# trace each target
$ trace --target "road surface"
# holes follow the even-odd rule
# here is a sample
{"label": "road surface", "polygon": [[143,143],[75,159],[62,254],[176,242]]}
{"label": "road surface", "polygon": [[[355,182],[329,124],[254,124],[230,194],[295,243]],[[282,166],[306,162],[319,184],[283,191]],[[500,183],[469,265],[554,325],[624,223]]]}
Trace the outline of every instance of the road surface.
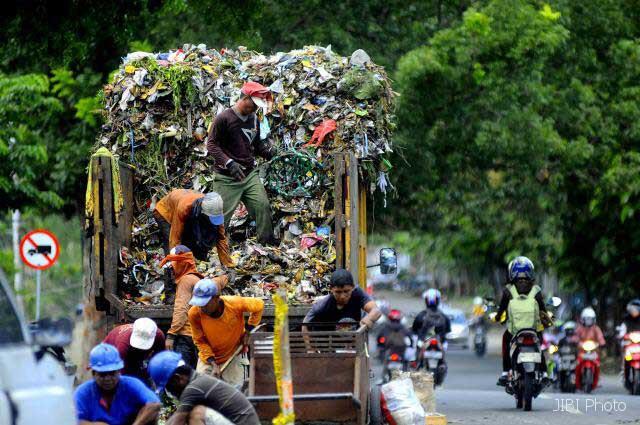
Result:
{"label": "road surface", "polygon": [[[500,335],[497,329],[489,337],[489,353],[483,358],[479,359],[469,350],[451,348],[448,354],[449,369],[444,385],[436,391],[437,408],[439,412],[446,415],[449,424],[489,424],[493,425],[508,424],[567,425],[598,425],[602,424],[623,425],[640,424],[640,396],[631,396],[623,389],[619,376],[603,376],[602,385],[589,395],[559,393],[550,388],[533,401],[533,411],[525,412],[515,408],[515,399],[495,384],[501,368],[499,352]],[[392,308],[399,308],[408,313],[422,307],[421,300],[409,296],[386,292],[384,296],[390,303]],[[379,367],[373,369],[379,374]]]}

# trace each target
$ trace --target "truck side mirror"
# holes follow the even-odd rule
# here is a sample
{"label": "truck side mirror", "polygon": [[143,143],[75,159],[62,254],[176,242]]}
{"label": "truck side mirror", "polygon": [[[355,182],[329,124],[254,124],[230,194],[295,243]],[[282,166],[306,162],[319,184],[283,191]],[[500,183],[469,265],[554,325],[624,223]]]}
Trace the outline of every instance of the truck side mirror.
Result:
{"label": "truck side mirror", "polygon": [[68,345],[72,342],[73,324],[69,318],[62,318],[58,320],[53,320],[45,318],[35,323],[32,329],[33,340],[36,345],[43,347],[63,347]]}
{"label": "truck side mirror", "polygon": [[379,251],[380,261],[380,270],[381,274],[386,275],[393,274],[397,273],[397,254],[395,249],[391,248],[383,248]]}

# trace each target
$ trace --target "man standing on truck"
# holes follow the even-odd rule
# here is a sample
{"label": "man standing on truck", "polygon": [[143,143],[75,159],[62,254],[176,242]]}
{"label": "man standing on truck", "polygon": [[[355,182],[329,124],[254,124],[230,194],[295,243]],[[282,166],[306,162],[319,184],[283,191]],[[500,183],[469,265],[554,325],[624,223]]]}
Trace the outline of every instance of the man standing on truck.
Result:
{"label": "man standing on truck", "polygon": [[247,82],[242,86],[240,99],[231,107],[217,115],[212,124],[208,135],[207,148],[209,155],[213,158],[215,175],[214,188],[222,197],[224,204],[224,221],[226,227],[241,200],[256,219],[258,242],[265,244],[275,243],[271,218],[270,204],[256,167],[254,152],[268,160],[274,156],[274,150],[265,136],[260,134],[260,126],[256,112],[259,107],[267,108],[272,97],[269,89],[256,82]]}
{"label": "man standing on truck", "polygon": [[[198,372],[219,377],[226,382],[237,387],[241,387],[248,376],[248,368],[249,364],[246,352],[246,346],[248,342],[248,333],[259,324],[263,314],[264,304],[261,299],[248,297],[234,296],[221,296],[218,286],[211,279],[203,279],[197,283],[193,291],[193,296],[189,303],[193,306],[189,311],[189,320],[191,327],[194,341],[199,351],[199,358],[197,366]],[[248,321],[245,325],[244,313],[249,313]]]}
{"label": "man standing on truck", "polygon": [[167,255],[173,247],[181,244],[189,247],[198,260],[207,260],[209,251],[215,244],[221,263],[226,267],[233,267],[233,262],[230,256],[228,243],[225,234],[222,197],[217,193],[213,192],[205,194],[191,190],[183,189],[175,189],[170,192],[156,204],[153,214],[160,229],[161,242]]}
{"label": "man standing on truck", "polygon": [[[102,343],[92,349],[89,358],[89,364],[92,371],[93,379],[82,384],[77,388],[74,395],[79,425],[126,425],[130,424],[137,425],[156,424],[160,412],[161,406],[159,398],[137,378],[126,376],[121,376],[121,371],[124,365],[115,346]],[[51,418],[54,423],[55,418]]]}
{"label": "man standing on truck", "polygon": [[254,408],[242,393],[228,384],[218,379],[197,373],[182,361],[178,353],[167,351],[155,355],[151,360],[149,366],[150,373],[156,385],[158,392],[165,391],[180,399],[176,412],[167,420],[167,425],[184,425],[188,424],[217,425],[259,425],[260,421]]}
{"label": "man standing on truck", "polygon": [[126,324],[115,327],[102,342],[115,346],[124,364],[123,372],[125,375],[137,377],[148,385],[151,383],[146,369],[148,359],[153,355],[165,349],[165,339],[164,335],[153,320],[148,318],[141,318],[136,320],[133,324]]}
{"label": "man standing on truck", "polygon": [[[329,284],[330,293],[316,301],[305,317],[303,323],[318,323],[329,322],[336,323],[345,318],[350,318],[371,329],[380,317],[381,313],[373,299],[359,287],[355,286],[352,274],[347,270],[343,269],[339,269],[333,272]],[[363,318],[363,310],[366,314]],[[302,328],[306,330],[307,326]]]}
{"label": "man standing on truck", "polygon": [[[189,304],[194,286],[205,277],[197,271],[194,256],[190,249],[183,245],[178,245],[172,249],[170,254],[163,259],[160,266],[170,262],[173,270],[177,288],[171,326],[167,333],[166,340],[166,348],[181,354],[183,359],[191,368],[195,369],[197,364],[198,352],[192,338],[192,333],[188,318]],[[225,275],[212,279],[220,291],[228,284],[229,277]]]}

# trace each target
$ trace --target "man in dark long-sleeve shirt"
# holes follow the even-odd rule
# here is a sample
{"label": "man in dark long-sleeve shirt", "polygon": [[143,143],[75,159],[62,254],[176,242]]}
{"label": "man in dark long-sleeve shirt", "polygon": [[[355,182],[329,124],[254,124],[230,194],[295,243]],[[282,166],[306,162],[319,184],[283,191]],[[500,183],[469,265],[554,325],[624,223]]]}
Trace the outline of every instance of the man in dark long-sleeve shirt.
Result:
{"label": "man in dark long-sleeve shirt", "polygon": [[258,107],[266,107],[272,95],[267,88],[255,82],[248,82],[242,88],[242,96],[235,105],[216,116],[208,135],[207,147],[209,156],[213,158],[215,175],[214,190],[222,196],[224,206],[225,228],[228,224],[240,200],[244,203],[256,220],[258,240],[262,243],[272,243],[274,238],[269,201],[255,166],[255,153],[268,160],[272,158],[274,153],[267,139],[262,140],[258,119],[256,113]]}

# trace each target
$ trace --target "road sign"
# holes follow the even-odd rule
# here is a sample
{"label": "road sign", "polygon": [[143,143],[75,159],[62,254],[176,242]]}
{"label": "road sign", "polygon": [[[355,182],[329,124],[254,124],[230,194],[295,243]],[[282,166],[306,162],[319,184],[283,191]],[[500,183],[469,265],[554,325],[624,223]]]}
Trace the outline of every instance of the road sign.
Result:
{"label": "road sign", "polygon": [[55,235],[47,230],[39,229],[30,232],[25,235],[21,241],[20,246],[20,252],[23,262],[28,266],[37,270],[44,270],[49,268],[57,261],[60,252],[59,243]]}

